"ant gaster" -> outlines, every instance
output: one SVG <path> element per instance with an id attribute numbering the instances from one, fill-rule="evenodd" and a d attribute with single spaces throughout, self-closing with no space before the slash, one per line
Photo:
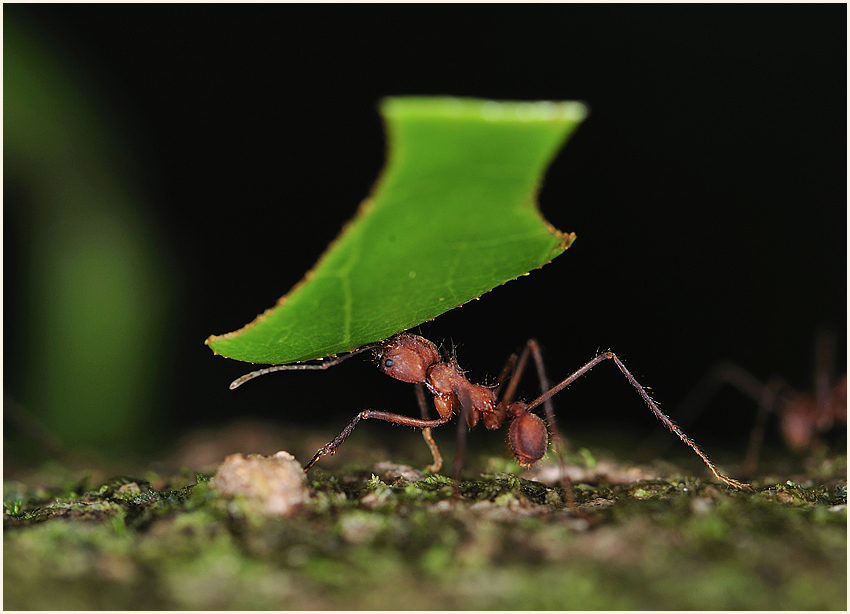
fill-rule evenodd
<path id="1" fill-rule="evenodd" d="M 527 467 L 539 461 L 545 454 L 548 447 L 549 435 L 546 423 L 531 411 L 542 404 L 549 404 L 549 399 L 604 360 L 611 358 L 660 421 L 703 459 L 716 478 L 736 488 L 745 488 L 749 486 L 722 474 L 699 447 L 662 411 L 614 353 L 610 351 L 602 352 L 562 381 L 544 392 L 529 404 L 512 400 L 530 350 L 535 353 L 542 384 L 545 380 L 538 348 L 531 340 L 519 360 L 512 356 L 495 385 L 489 386 L 471 383 L 453 360 L 444 360 L 435 344 L 420 336 L 409 333 L 399 333 L 380 343 L 363 347 L 348 354 L 317 364 L 276 365 L 244 375 L 230 385 L 231 390 L 258 376 L 281 370 L 327 369 L 354 355 L 372 350 L 379 369 L 386 374 L 400 381 L 425 386 L 434 398 L 434 405 L 439 415 L 438 419 L 418 418 L 377 410 L 365 410 L 359 413 L 338 436 L 319 450 L 305 467 L 306 472 L 324 455 L 333 454 L 362 419 L 376 419 L 422 429 L 435 460 L 434 471 L 438 470 L 442 463 L 436 445 L 430 437 L 430 429 L 447 423 L 459 412 L 470 428 L 482 422 L 487 429 L 497 429 L 509 420 L 508 443 L 518 463 Z M 546 412 L 551 429 L 555 430 L 554 416 L 549 405 Z M 510 380 L 501 401 L 497 395 L 505 379 Z"/>

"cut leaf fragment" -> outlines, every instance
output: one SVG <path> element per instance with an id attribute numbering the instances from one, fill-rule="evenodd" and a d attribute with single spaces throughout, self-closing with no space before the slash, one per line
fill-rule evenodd
<path id="1" fill-rule="evenodd" d="M 586 106 L 577 102 L 500 102 L 474 99 L 405 97 L 384 99 L 380 105 L 389 138 L 389 157 L 372 195 L 362 203 L 355 217 L 299 283 L 273 307 L 239 330 L 205 340 L 216 354 L 252 363 L 285 364 L 330 356 L 370 344 L 427 321 L 533 269 L 545 265 L 568 248 L 576 235 L 557 231 L 541 217 L 535 201 L 543 173 L 569 135 L 586 116 Z"/>

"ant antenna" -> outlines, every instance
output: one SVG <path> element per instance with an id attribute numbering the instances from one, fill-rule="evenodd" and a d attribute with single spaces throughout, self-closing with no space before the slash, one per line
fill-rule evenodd
<path id="1" fill-rule="evenodd" d="M 230 390 L 233 390 L 250 380 L 273 372 L 282 371 L 323 370 L 336 365 L 353 356 L 360 354 L 376 347 L 381 344 L 371 344 L 324 362 L 312 364 L 297 364 L 275 365 L 254 371 L 246 374 L 233 381 L 229 386 Z"/>

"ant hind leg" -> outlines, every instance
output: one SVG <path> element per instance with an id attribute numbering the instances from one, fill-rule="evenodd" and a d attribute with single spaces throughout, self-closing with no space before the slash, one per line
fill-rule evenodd
<path id="1" fill-rule="evenodd" d="M 598 355 L 559 383 L 554 386 L 526 407 L 530 410 L 538 406 L 568 386 L 580 377 L 602 362 L 609 359 L 613 360 L 621 372 L 635 389 L 656 417 L 672 432 L 676 435 L 698 455 L 708 467 L 717 479 L 731 486 L 741 489 L 751 489 L 749 485 L 738 481 L 722 474 L 704 452 L 663 412 L 617 356 L 610 349 Z"/>

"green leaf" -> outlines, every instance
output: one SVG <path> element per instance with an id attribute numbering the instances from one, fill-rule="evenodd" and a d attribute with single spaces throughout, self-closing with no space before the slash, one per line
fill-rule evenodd
<path id="1" fill-rule="evenodd" d="M 472 98 L 387 98 L 380 103 L 389 139 L 389 158 L 372 195 L 362 203 L 356 215 L 308 273 L 278 304 L 238 331 L 208 338 L 206 342 L 217 355 L 256 363 L 285 364 L 324 357 L 362 347 L 429 320 L 535 268 L 542 267 L 569 247 L 576 236 L 553 229 L 540 215 L 535 199 L 543 173 L 561 146 L 586 115 L 586 106 L 577 102 L 497 102 Z"/>

